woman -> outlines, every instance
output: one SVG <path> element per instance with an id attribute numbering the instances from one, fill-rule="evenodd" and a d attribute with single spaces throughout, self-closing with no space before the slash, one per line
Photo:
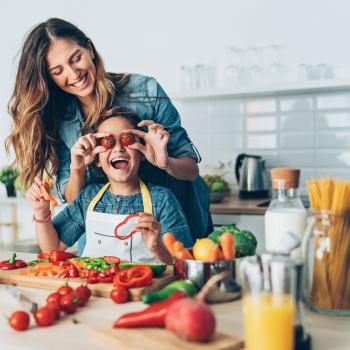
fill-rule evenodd
<path id="1" fill-rule="evenodd" d="M 104 111 L 112 106 L 118 106 L 133 109 L 143 120 L 139 126 L 147 126 L 151 129 L 162 130 L 163 126 L 170 137 L 168 144 L 168 160 L 159 165 L 155 156 L 154 162 L 145 164 L 141 170 L 141 176 L 144 181 L 170 188 L 178 199 L 185 213 L 193 238 L 205 236 L 212 228 L 209 210 L 209 197 L 208 188 L 200 177 L 197 164 L 201 159 L 181 125 L 178 113 L 168 97 L 155 79 L 135 74 L 130 75 L 106 73 L 102 60 L 90 39 L 81 31 L 69 22 L 54 18 L 38 25 L 28 35 L 24 43 L 17 73 L 15 87 L 8 109 L 15 122 L 12 131 L 6 142 L 6 151 L 12 146 L 15 151 L 17 165 L 20 166 L 22 179 L 26 185 L 31 185 L 36 175 L 42 176 L 43 172 L 57 176 L 57 188 L 62 200 L 72 202 L 87 183 L 106 181 L 105 177 L 91 165 L 95 159 L 89 152 L 89 145 L 95 145 L 98 140 L 90 134 L 91 128 L 98 118 Z M 84 164 L 71 164 L 71 152 L 81 152 L 85 157 Z"/>

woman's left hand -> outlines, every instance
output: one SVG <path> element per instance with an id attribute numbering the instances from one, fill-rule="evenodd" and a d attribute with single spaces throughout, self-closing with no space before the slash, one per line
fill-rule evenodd
<path id="1" fill-rule="evenodd" d="M 170 137 L 169 133 L 166 131 L 162 125 L 155 123 L 151 120 L 143 120 L 137 125 L 141 127 L 148 126 L 148 131 L 147 133 L 140 130 L 131 129 L 127 130 L 124 130 L 124 132 L 128 132 L 133 134 L 141 138 L 145 141 L 145 146 L 138 142 L 135 142 L 127 147 L 138 150 L 142 153 L 149 162 L 160 169 L 167 170 L 168 166 L 169 160 L 167 149 L 167 145 Z"/>
<path id="2" fill-rule="evenodd" d="M 140 218 L 135 228 L 140 232 L 141 232 L 143 240 L 148 249 L 153 253 L 159 251 L 161 241 L 160 243 L 161 226 L 159 222 L 150 214 L 146 213 L 140 213 Z"/>

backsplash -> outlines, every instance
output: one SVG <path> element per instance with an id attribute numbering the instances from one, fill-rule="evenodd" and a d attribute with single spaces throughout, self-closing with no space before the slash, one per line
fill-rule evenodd
<path id="1" fill-rule="evenodd" d="M 267 168 L 285 166 L 301 168 L 301 186 L 302 193 L 306 193 L 305 180 L 314 177 L 329 176 L 349 179 L 350 151 L 350 91 L 326 93 L 240 98 L 215 98 L 196 100 L 176 101 L 176 106 L 180 113 L 183 125 L 202 156 L 200 167 L 201 174 L 217 172 L 215 168 L 220 162 L 230 163 L 226 177 L 232 187 L 237 186 L 233 174 L 234 162 L 239 153 L 259 154 L 265 158 Z"/>

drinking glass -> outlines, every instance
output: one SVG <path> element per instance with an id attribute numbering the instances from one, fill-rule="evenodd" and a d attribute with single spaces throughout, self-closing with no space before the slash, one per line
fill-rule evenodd
<path id="1" fill-rule="evenodd" d="M 294 334 L 295 300 L 293 294 L 295 287 L 295 280 L 294 269 L 283 259 L 277 257 L 273 257 L 267 261 L 267 267 L 263 267 L 262 260 L 257 256 L 244 259 L 241 264 L 241 269 L 243 288 L 243 308 L 246 350 L 293 350 L 294 344 Z"/>

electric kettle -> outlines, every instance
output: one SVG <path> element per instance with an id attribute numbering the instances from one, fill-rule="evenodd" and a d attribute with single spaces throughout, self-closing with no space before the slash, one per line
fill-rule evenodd
<path id="1" fill-rule="evenodd" d="M 267 186 L 266 176 L 265 169 L 265 160 L 263 160 L 261 156 L 244 154 L 238 154 L 235 165 L 235 173 L 237 181 L 239 188 L 239 197 L 242 199 L 253 199 L 264 198 L 268 197 L 269 193 Z"/>

